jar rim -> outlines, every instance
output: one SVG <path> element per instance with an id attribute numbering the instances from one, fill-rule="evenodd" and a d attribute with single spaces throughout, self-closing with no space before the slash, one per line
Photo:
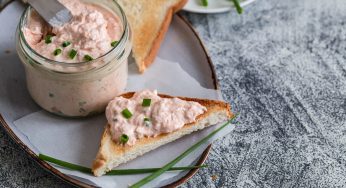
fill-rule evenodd
<path id="1" fill-rule="evenodd" d="M 122 22 L 123 30 L 122 34 L 118 42 L 115 47 L 108 51 L 104 54 L 90 61 L 75 62 L 71 63 L 60 61 L 53 60 L 45 57 L 40 54 L 33 49 L 28 43 L 25 37 L 22 29 L 24 25 L 24 21 L 27 19 L 28 13 L 34 8 L 30 6 L 29 5 L 23 13 L 20 19 L 19 26 L 18 24 L 19 36 L 20 38 L 28 49 L 40 59 L 52 65 L 56 65 L 70 67 L 77 67 L 85 65 L 90 65 L 97 62 L 101 59 L 106 57 L 117 50 L 119 51 L 119 47 L 124 46 L 125 45 L 121 45 L 126 37 L 126 33 L 128 30 L 128 22 L 125 14 L 123 10 L 119 4 L 114 0 L 111 1 L 116 5 L 116 7 L 119 9 Z M 115 15 L 119 16 L 118 14 Z M 122 51 L 121 49 L 120 52 Z"/>

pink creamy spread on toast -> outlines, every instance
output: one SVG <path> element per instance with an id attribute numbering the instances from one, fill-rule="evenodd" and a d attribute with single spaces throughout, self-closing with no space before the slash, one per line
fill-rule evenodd
<path id="1" fill-rule="evenodd" d="M 162 98 L 158 95 L 156 90 L 153 91 L 149 90 L 143 90 L 134 94 L 133 97 L 128 99 L 121 96 L 114 98 L 108 105 L 106 109 L 106 115 L 110 128 L 112 140 L 117 143 L 121 143 L 121 139 L 122 135 L 126 135 L 128 138 L 127 145 L 134 145 L 138 139 L 145 137 L 154 137 L 164 133 L 169 133 L 182 128 L 185 124 L 195 122 L 197 116 L 203 114 L 207 109 L 199 103 L 191 101 L 187 101 L 177 98 Z M 126 109 L 131 113 L 131 117 L 123 115 L 123 111 Z M 150 99 L 150 105 L 143 106 L 143 99 L 147 100 Z"/>
<path id="2" fill-rule="evenodd" d="M 72 20 L 60 27 L 50 28 L 46 22 L 34 11 L 29 17 L 27 25 L 23 30 L 24 36 L 29 45 L 39 54 L 49 59 L 62 62 L 74 63 L 86 61 L 85 56 L 87 55 L 95 59 L 105 54 L 113 48 L 111 43 L 120 39 L 123 30 L 120 19 L 117 16 L 107 9 L 96 4 L 84 3 L 79 0 L 59 0 L 66 8 L 70 10 L 73 16 Z M 46 35 L 51 35 L 51 42 L 47 43 L 45 39 Z M 70 57 L 70 53 L 72 49 L 78 53 L 72 58 Z M 59 49 L 62 51 L 58 55 L 54 54 L 55 49 Z M 64 47 L 61 45 L 65 42 L 70 42 L 68 46 Z"/>

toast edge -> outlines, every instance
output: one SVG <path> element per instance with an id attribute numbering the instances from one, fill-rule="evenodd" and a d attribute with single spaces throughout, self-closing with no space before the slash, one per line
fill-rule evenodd
<path id="1" fill-rule="evenodd" d="M 181 1 L 173 6 L 167 11 L 164 21 L 161 26 L 161 28 L 156 37 L 154 41 L 153 40 L 153 45 L 152 45 L 149 53 L 139 65 L 140 65 L 139 70 L 140 73 L 144 73 L 144 72 L 148 66 L 149 67 L 152 64 L 156 56 L 167 31 L 171 22 L 173 16 L 175 12 L 176 12 L 183 8 L 183 7 L 187 2 L 187 0 L 181 0 Z"/>

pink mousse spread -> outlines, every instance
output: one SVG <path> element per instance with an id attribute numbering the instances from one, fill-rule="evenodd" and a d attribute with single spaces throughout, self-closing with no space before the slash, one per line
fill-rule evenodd
<path id="1" fill-rule="evenodd" d="M 199 103 L 191 101 L 187 101 L 177 98 L 162 98 L 158 96 L 157 91 L 143 90 L 134 94 L 132 98 L 117 97 L 109 103 L 106 109 L 106 115 L 108 122 L 110 125 L 110 130 L 113 141 L 117 143 L 121 143 L 121 137 L 125 134 L 128 139 L 126 143 L 128 145 L 134 145 L 139 138 L 146 137 L 154 137 L 164 133 L 169 133 L 182 128 L 185 124 L 195 122 L 197 116 L 203 114 L 207 109 Z M 123 114 L 125 109 L 126 110 L 131 113 L 131 117 L 127 112 L 127 116 Z M 148 107 L 148 100 L 152 101 Z"/>
<path id="2" fill-rule="evenodd" d="M 88 60 L 97 58 L 105 54 L 113 48 L 112 42 L 119 40 L 123 30 L 121 22 L 117 16 L 105 8 L 95 4 L 88 3 L 84 3 L 78 0 L 59 0 L 66 8 L 70 10 L 73 16 L 72 20 L 60 27 L 55 27 L 51 28 L 36 12 L 32 12 L 28 20 L 27 26 L 23 30 L 25 38 L 29 45 L 39 54 L 49 59 L 61 62 L 68 62 L 70 63 L 88 61 Z M 74 52 L 71 51 L 76 51 L 77 53 L 73 56 Z"/>

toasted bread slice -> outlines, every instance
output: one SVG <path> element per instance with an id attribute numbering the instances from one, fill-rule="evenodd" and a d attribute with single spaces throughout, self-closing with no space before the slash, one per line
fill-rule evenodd
<path id="1" fill-rule="evenodd" d="M 123 9 L 127 17 L 130 24 L 133 35 L 133 41 L 132 54 L 141 73 L 152 63 L 155 58 L 161 43 L 167 31 L 172 18 L 173 14 L 182 8 L 188 0 L 117 0 Z"/>
<path id="2" fill-rule="evenodd" d="M 101 141 L 99 150 L 95 160 L 94 161 L 92 166 L 92 170 L 95 176 L 100 176 L 104 174 L 120 164 L 124 163 L 144 154 L 161 146 L 168 143 L 173 141 L 183 136 L 204 128 L 230 119 L 233 115 L 230 110 L 230 105 L 227 103 L 221 101 L 202 99 L 179 97 L 180 99 L 188 101 L 194 101 L 199 103 L 207 108 L 207 111 L 197 117 L 195 122 L 183 125 L 184 127 L 176 131 L 169 133 L 159 135 L 156 137 L 145 137 L 138 140 L 135 145 L 131 146 L 125 145 L 121 145 L 114 142 L 111 138 L 109 125 L 106 125 Z M 135 93 L 132 92 L 121 95 L 125 98 L 131 98 Z M 172 98 L 172 96 L 164 95 L 159 95 L 160 97 L 167 98 Z"/>

